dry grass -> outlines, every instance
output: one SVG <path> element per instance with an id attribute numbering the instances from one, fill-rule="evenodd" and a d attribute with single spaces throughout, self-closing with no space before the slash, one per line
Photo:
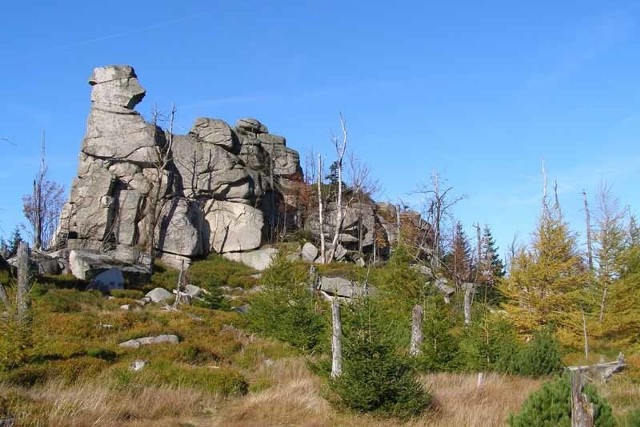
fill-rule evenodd
<path id="1" fill-rule="evenodd" d="M 259 374 L 273 386 L 260 392 L 251 393 L 241 399 L 231 403 L 216 418 L 214 425 L 234 427 L 245 426 L 268 426 L 272 425 L 285 426 L 322 426 L 329 425 L 331 410 L 328 402 L 320 396 L 320 380 L 309 372 L 303 359 L 299 358 L 289 358 L 265 364 L 261 367 Z"/>
<path id="2" fill-rule="evenodd" d="M 423 376 L 422 381 L 434 397 L 434 405 L 422 417 L 405 422 L 391 419 L 383 419 L 368 415 L 337 413 L 322 396 L 322 382 L 310 373 L 302 359 L 285 359 L 264 367 L 264 372 L 275 382 L 273 387 L 248 395 L 225 406 L 211 425 L 236 427 L 249 426 L 305 426 L 309 427 L 340 426 L 350 427 L 371 426 L 437 426 L 441 427 L 480 426 L 504 426 L 509 413 L 517 411 L 530 393 L 541 385 L 542 381 L 525 378 L 517 378 L 491 374 L 486 376 L 482 386 L 478 388 L 476 375 L 450 374 L 436 374 Z"/>
<path id="3" fill-rule="evenodd" d="M 161 420 L 171 419 L 175 420 L 214 409 L 219 399 L 191 389 L 163 386 L 147 387 L 135 390 L 118 391 L 96 383 L 83 383 L 67 387 L 62 382 L 50 382 L 44 385 L 27 390 L 15 387 L 1 386 L 0 391 L 3 396 L 10 396 L 21 401 L 21 411 L 16 414 L 20 426 L 48 426 L 71 427 L 96 426 L 107 427 L 147 425 L 159 425 Z"/>

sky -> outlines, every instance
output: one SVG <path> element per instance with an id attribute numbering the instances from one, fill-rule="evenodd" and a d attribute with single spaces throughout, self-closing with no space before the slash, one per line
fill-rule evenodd
<path id="1" fill-rule="evenodd" d="M 302 165 L 311 151 L 332 159 L 331 135 L 340 132 L 339 113 L 345 114 L 349 136 L 348 148 L 369 167 L 382 186 L 376 199 L 420 208 L 422 196 L 416 193 L 436 172 L 456 196 L 466 195 L 453 212 L 471 235 L 473 223 L 488 224 L 503 252 L 514 237 L 525 244 L 534 229 L 540 209 L 543 161 L 550 182 L 557 181 L 559 198 L 566 217 L 577 232 L 583 231 L 582 189 L 593 199 L 600 183 L 607 182 L 622 203 L 637 212 L 640 176 L 640 2 L 634 1 L 400 1 L 396 2 L 312 1 L 113 1 L 108 4 L 82 1 L 37 2 L 27 0 L 4 4 L 0 21 L 0 163 L 0 236 L 8 236 L 16 224 L 25 223 L 21 210 L 21 195 L 29 193 L 39 164 L 40 142 L 45 131 L 50 178 L 70 189 L 90 107 L 88 78 L 94 67 L 115 64 L 132 64 L 147 95 L 137 109 L 148 118 L 153 107 L 166 111 L 176 104 L 176 132 L 186 133 L 197 116 L 220 118 L 233 125 L 239 117 L 256 117 L 273 133 L 286 136 L 288 146 L 300 152 Z"/>

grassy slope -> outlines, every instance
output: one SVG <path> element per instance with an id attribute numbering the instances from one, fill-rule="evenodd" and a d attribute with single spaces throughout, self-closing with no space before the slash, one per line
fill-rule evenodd
<path id="1" fill-rule="evenodd" d="M 34 349 L 31 362 L 18 369 L 0 373 L 0 416 L 10 413 L 18 418 L 18 425 L 85 426 L 209 426 L 299 425 L 314 426 L 385 426 L 402 424 L 369 416 L 336 412 L 328 402 L 326 385 L 308 370 L 305 358 L 287 345 L 244 333 L 245 320 L 237 313 L 194 307 L 183 307 L 179 312 L 163 310 L 158 304 L 131 311 L 119 309 L 122 304 L 137 305 L 132 298 L 106 298 L 98 294 L 59 287 L 79 285 L 73 281 L 57 280 L 56 286 L 41 281 L 34 289 Z M 460 426 L 480 426 L 503 425 L 508 413 L 517 410 L 530 392 L 539 386 L 540 380 L 489 375 L 478 389 L 476 375 L 434 374 L 422 376 L 422 380 L 434 396 L 434 404 L 430 411 L 407 425 Z M 219 286 L 231 284 L 236 290 L 254 284 L 250 270 L 215 258 L 199 264 L 193 271 L 195 281 L 208 281 Z M 640 401 L 640 386 L 627 376 L 619 376 L 601 389 L 619 415 L 637 408 Z M 181 337 L 180 345 L 152 345 L 135 350 L 118 348 L 118 342 L 137 337 L 171 332 Z M 153 281 L 172 288 L 176 273 L 164 269 Z M 149 364 L 142 372 L 132 372 L 127 368 L 136 359 L 149 360 Z M 631 362 L 640 366 L 640 361 L 632 358 Z M 8 283 L 5 275 L 0 281 Z"/>

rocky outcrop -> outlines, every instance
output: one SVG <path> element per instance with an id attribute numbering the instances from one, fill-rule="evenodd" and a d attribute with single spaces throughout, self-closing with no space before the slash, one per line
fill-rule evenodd
<path id="1" fill-rule="evenodd" d="M 258 249 L 263 242 L 265 224 L 273 220 L 274 200 L 285 203 L 288 185 L 302 176 L 298 153 L 286 146 L 286 139 L 269 133 L 266 126 L 256 119 L 248 118 L 240 119 L 234 127 L 220 120 L 209 118 L 197 118 L 187 135 L 174 135 L 160 127 L 157 119 L 148 123 L 134 108 L 146 95 L 132 67 L 123 65 L 95 68 L 89 80 L 91 87 L 91 108 L 79 158 L 77 176 L 72 185 L 70 197 L 63 209 L 54 242 L 54 247 L 91 251 L 92 256 L 100 254 L 129 262 L 140 262 L 140 254 L 148 253 L 152 235 L 157 253 L 164 259 L 184 260 L 203 256 L 212 251 L 220 253 L 244 251 Z M 71 269 L 78 277 L 87 278 L 87 269 L 75 261 Z"/>

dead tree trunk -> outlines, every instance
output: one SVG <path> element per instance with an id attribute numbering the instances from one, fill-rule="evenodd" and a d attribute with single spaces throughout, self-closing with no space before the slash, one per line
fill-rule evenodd
<path id="1" fill-rule="evenodd" d="M 412 326 L 411 335 L 410 352 L 411 356 L 417 356 L 421 353 L 421 349 L 423 341 L 423 332 L 422 328 L 423 318 L 423 309 L 422 305 L 418 304 L 413 307 L 412 316 Z"/>
<path id="2" fill-rule="evenodd" d="M 320 227 L 320 258 L 322 263 L 326 263 L 326 250 L 325 243 L 324 224 L 323 209 L 322 186 L 322 159 L 321 155 L 318 155 L 318 172 L 317 181 L 318 203 L 319 229 Z"/>
<path id="3" fill-rule="evenodd" d="M 583 194 L 583 198 L 585 213 L 586 229 L 587 251 L 587 256 L 588 264 L 590 271 L 593 271 L 593 267 L 592 236 L 590 213 L 588 205 L 587 194 L 585 190 L 581 193 Z"/>
<path id="4" fill-rule="evenodd" d="M 593 405 L 588 398 L 583 392 L 583 379 L 582 370 L 579 368 L 575 368 L 570 370 L 571 374 L 571 415 L 572 427 L 593 427 L 594 423 L 594 410 Z"/>
<path id="5" fill-rule="evenodd" d="M 333 296 L 331 307 L 332 311 L 332 361 L 331 378 L 338 378 L 342 373 L 342 347 L 341 343 L 342 333 L 339 301 L 337 296 Z"/>
<path id="6" fill-rule="evenodd" d="M 25 326 L 29 321 L 29 312 L 31 304 L 29 293 L 29 250 L 28 245 L 24 242 L 20 242 L 17 254 L 17 277 L 18 278 L 16 299 L 17 307 L 16 313 L 19 326 Z"/>
<path id="7" fill-rule="evenodd" d="M 463 286 L 465 291 L 464 296 L 464 325 L 471 325 L 471 309 L 476 287 L 476 285 L 472 283 L 465 283 Z"/>
<path id="8" fill-rule="evenodd" d="M 341 142 L 336 138 L 333 138 L 333 142 L 335 147 L 337 159 L 337 172 L 338 186 L 336 206 L 336 227 L 332 243 L 331 251 L 327 262 L 332 262 L 335 256 L 343 222 L 342 192 L 343 193 L 342 183 L 343 161 L 347 145 L 347 132 L 346 123 L 341 113 L 340 116 L 340 121 L 343 134 L 343 138 Z"/>

